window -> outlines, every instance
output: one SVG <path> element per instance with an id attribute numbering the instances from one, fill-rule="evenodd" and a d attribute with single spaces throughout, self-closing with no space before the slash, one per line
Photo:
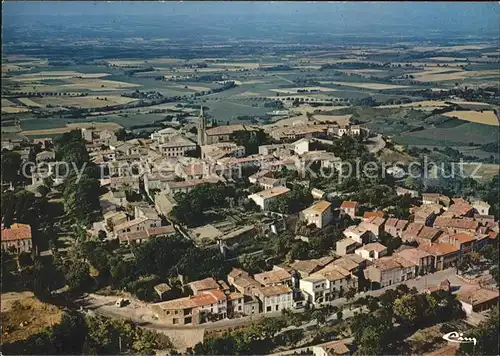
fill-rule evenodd
<path id="1" fill-rule="evenodd" d="M 266 309 L 267 312 L 271 312 L 271 306 L 268 306 Z"/>
<path id="2" fill-rule="evenodd" d="M 276 311 L 280 310 L 279 309 L 279 305 L 276 305 L 275 308 Z"/>

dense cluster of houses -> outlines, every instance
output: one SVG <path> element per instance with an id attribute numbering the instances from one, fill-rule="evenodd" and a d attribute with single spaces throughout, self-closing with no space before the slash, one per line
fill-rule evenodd
<path id="1" fill-rule="evenodd" d="M 187 284 L 193 292 L 191 296 L 156 303 L 151 306 L 158 318 L 172 325 L 197 324 L 207 320 L 214 320 L 261 313 L 276 313 L 285 309 L 302 308 L 307 304 L 317 306 L 321 306 L 342 296 L 344 292 L 353 287 L 356 291 L 358 287 L 356 272 L 363 266 L 364 259 L 354 257 L 335 260 L 332 256 L 316 260 L 298 260 L 289 265 L 274 266 L 272 270 L 252 275 L 241 269 L 233 268 L 227 277 L 227 282 L 210 278 L 199 281 L 195 281 Z"/>
<path id="2" fill-rule="evenodd" d="M 227 282 L 210 279 L 188 283 L 193 292 L 192 296 L 156 303 L 152 307 L 159 319 L 171 324 L 196 324 L 208 320 L 214 320 L 258 313 L 274 313 L 284 309 L 301 308 L 307 306 L 322 307 L 343 296 L 347 290 L 361 291 L 359 278 L 365 279 L 372 288 L 389 286 L 423 275 L 455 266 L 462 255 L 478 249 L 498 235 L 498 225 L 489 214 L 489 205 L 482 201 L 468 202 L 461 198 L 449 198 L 435 194 L 423 194 L 421 208 L 414 210 L 410 220 L 414 220 L 420 211 L 425 211 L 430 206 L 434 208 L 428 212 L 433 215 L 421 222 L 390 218 L 386 219 L 383 211 L 370 211 L 358 216 L 359 203 L 345 200 L 338 209 L 333 209 L 331 203 L 321 199 L 316 200 L 313 205 L 305 209 L 299 216 L 308 224 L 321 228 L 348 214 L 362 221 L 344 230 L 344 238 L 336 243 L 335 254 L 318 259 L 296 260 L 289 264 L 275 265 L 272 270 L 254 275 L 240 269 L 233 269 L 227 277 Z M 478 287 L 474 292 L 461 293 L 458 297 L 467 312 L 486 310 L 498 301 L 498 291 Z M 271 197 L 287 193 L 287 188 L 278 186 L 270 188 L 252 197 L 265 210 Z M 404 245 L 389 254 L 388 248 L 381 243 L 381 234 L 402 238 Z M 446 289 L 443 284 L 433 289 Z"/>
<path id="3" fill-rule="evenodd" d="M 239 132 L 253 133 L 260 128 L 250 125 L 231 125 L 207 127 L 205 116 L 201 111 L 196 135 L 185 128 L 177 129 L 169 127 L 152 133 L 149 139 L 118 140 L 113 130 L 87 126 L 80 131 L 90 158 L 103 172 L 101 185 L 109 188 L 109 192 L 100 197 L 104 219 L 94 225 L 90 233 L 95 234 L 99 231 L 104 231 L 108 237 L 117 238 L 122 242 L 140 242 L 152 236 L 167 235 L 174 231 L 171 227 L 162 226 L 161 215 L 166 216 L 176 204 L 174 196 L 178 193 L 187 193 L 199 185 L 230 181 L 244 167 L 255 167 L 260 171 L 251 177 L 249 181 L 262 187 L 262 191 L 248 197 L 264 210 L 268 209 L 270 202 L 288 191 L 285 180 L 276 178 L 275 172 L 284 168 L 297 170 L 311 162 L 318 162 L 323 167 L 337 167 L 342 161 L 331 152 L 313 150 L 311 146 L 315 139 L 333 135 L 341 136 L 345 134 L 359 135 L 365 132 L 358 126 L 342 125 L 312 121 L 286 126 L 266 127 L 265 131 L 277 140 L 290 142 L 296 140 L 291 143 L 259 146 L 259 154 L 247 155 L 244 147 L 232 142 L 232 135 Z M 31 169 L 32 184 L 26 188 L 37 194 L 37 187 L 46 183 L 49 176 L 55 186 L 62 184 L 67 168 L 65 163 L 57 161 L 51 138 L 33 139 L 33 145 L 37 147 L 34 159 L 36 164 Z M 129 192 L 140 193 L 142 188 L 154 201 L 154 206 L 130 205 Z M 329 216 L 316 216 L 316 210 L 321 209 L 321 204 L 308 210 L 307 215 L 321 225 L 329 224 Z M 32 149 L 25 147 L 22 158 L 28 160 Z M 16 234 L 6 232 L 5 236 L 11 236 Z M 125 209 L 131 206 L 133 211 Z M 199 149 L 201 154 L 195 153 Z"/>
<path id="4" fill-rule="evenodd" d="M 308 225 L 321 229 L 348 216 L 361 222 L 344 229 L 343 238 L 336 242 L 334 255 L 312 260 L 298 260 L 286 265 L 274 266 L 271 271 L 253 275 L 239 269 L 233 269 L 225 281 L 210 279 L 188 283 L 193 295 L 184 298 L 162 301 L 151 306 L 158 317 L 173 325 L 193 324 L 241 315 L 278 312 L 285 309 L 325 305 L 342 296 L 348 290 L 359 291 L 359 278 L 366 279 L 373 286 L 385 287 L 454 266 L 462 255 L 476 250 L 498 236 L 499 228 L 486 202 L 447 197 L 441 194 L 421 194 L 421 205 L 413 207 L 410 220 L 387 217 L 383 211 L 370 211 L 360 215 L 361 205 L 355 201 L 345 201 L 335 210 L 321 190 L 314 189 L 310 192 L 316 201 L 300 213 L 298 217 Z M 325 168 L 338 168 L 343 161 L 330 152 L 313 149 L 315 140 L 331 135 L 361 135 L 364 131 L 358 126 L 344 126 L 320 123 L 304 123 L 288 126 L 271 126 L 265 129 L 269 135 L 283 143 L 260 146 L 256 155 L 246 155 L 245 148 L 230 140 L 235 132 L 253 133 L 257 127 L 245 125 L 228 125 L 208 128 L 202 111 L 196 135 L 184 129 L 166 128 L 153 133 L 149 139 L 117 140 L 113 131 L 84 128 L 81 132 L 92 161 L 110 174 L 100 180 L 110 190 L 99 198 L 104 220 L 95 223 L 89 233 L 115 239 L 122 243 L 140 243 L 154 236 L 168 236 L 176 233 L 172 225 L 165 225 L 165 219 L 176 204 L 176 193 L 187 193 L 199 185 L 230 181 L 242 167 L 255 167 L 257 172 L 248 178 L 249 182 L 262 189 L 247 197 L 263 210 L 269 210 L 275 200 L 290 193 L 286 180 L 275 173 L 283 168 L 296 170 L 313 161 Z M 32 250 L 31 227 L 16 223 L 9 226 L 2 226 L 2 250 L 18 253 Z M 32 187 L 43 184 L 46 176 L 56 176 L 58 164 L 51 144 L 44 141 L 35 161 L 47 163 L 45 171 L 32 170 Z M 394 252 L 382 244 L 382 234 L 400 238 L 404 244 Z M 155 204 L 130 202 L 130 193 L 139 193 L 143 189 Z M 397 193 L 420 197 L 419 192 L 399 187 Z M 161 298 L 168 298 L 168 284 L 156 288 Z M 201 157 L 194 153 L 199 148 Z"/>
<path id="5" fill-rule="evenodd" d="M 412 210 L 411 221 L 402 219 L 392 218 L 385 219 L 383 212 L 376 212 L 366 213 L 361 217 L 362 221 L 358 225 L 348 227 L 344 232 L 344 238 L 336 243 L 336 254 L 342 256 L 354 253 L 372 262 L 365 272 L 365 278 L 383 287 L 410 279 L 431 272 L 442 270 L 456 265 L 461 255 L 478 249 L 486 244 L 498 235 L 498 225 L 493 216 L 488 215 L 490 206 L 484 201 L 474 201 L 470 203 L 461 198 L 451 198 L 438 194 L 422 194 L 422 205 Z M 395 237 L 401 238 L 404 244 L 390 256 L 387 256 L 387 248 L 381 244 L 379 238 L 382 233 Z M 340 208 L 344 213 L 356 217 L 358 204 L 356 202 L 344 201 Z"/>

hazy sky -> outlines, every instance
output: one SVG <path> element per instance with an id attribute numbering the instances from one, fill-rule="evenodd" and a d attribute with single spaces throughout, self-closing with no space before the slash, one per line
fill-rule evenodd
<path id="1" fill-rule="evenodd" d="M 433 3 L 411 2 L 390 3 L 378 2 L 335 2 L 331 3 L 319 2 L 205 2 L 87 2 L 70 1 L 63 2 L 8 1 L 3 3 L 3 15 L 8 19 L 15 19 L 21 24 L 34 16 L 43 17 L 47 15 L 81 15 L 97 17 L 120 17 L 133 15 L 162 16 L 172 15 L 195 18 L 204 17 L 209 21 L 215 17 L 236 17 L 241 21 L 271 16 L 277 20 L 292 20 L 305 23 L 310 22 L 329 22 L 341 26 L 347 30 L 352 26 L 376 26 L 383 27 L 387 24 L 426 29 L 470 31 L 476 34 L 483 31 L 492 32 L 499 31 L 500 5 L 496 2 L 447 2 Z"/>

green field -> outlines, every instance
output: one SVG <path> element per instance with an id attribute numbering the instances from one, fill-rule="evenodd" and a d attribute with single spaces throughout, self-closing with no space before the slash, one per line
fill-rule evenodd
<path id="1" fill-rule="evenodd" d="M 9 76 L 4 79 L 6 92 L 14 90 L 15 96 L 6 96 L 23 110 L 27 108 L 17 99 L 34 97 L 29 92 L 55 92 L 88 93 L 96 96 L 117 95 L 138 90 L 142 92 L 159 92 L 165 97 L 176 97 L 179 101 L 168 104 L 202 104 L 209 108 L 209 116 L 223 123 L 236 121 L 239 116 L 264 116 L 273 108 L 263 107 L 266 101 L 281 99 L 288 109 L 296 98 L 306 103 L 315 102 L 333 102 L 356 106 L 360 100 L 371 97 L 379 104 L 405 100 L 417 101 L 427 99 L 414 93 L 415 90 L 450 87 L 449 80 L 427 83 L 398 81 L 413 73 L 432 73 L 438 69 L 437 64 L 451 67 L 446 69 L 446 73 L 458 73 L 463 77 L 455 80 L 460 84 L 475 84 L 484 82 L 495 68 L 495 63 L 483 63 L 475 58 L 494 49 L 488 48 L 467 54 L 460 50 L 448 51 L 444 54 L 430 52 L 428 59 L 417 53 L 416 59 L 411 59 L 414 54 L 410 47 L 362 45 L 363 51 L 342 47 L 331 53 L 327 51 L 309 51 L 289 53 L 272 52 L 259 55 L 225 54 L 221 57 L 181 59 L 155 55 L 152 48 L 149 58 L 121 58 L 106 61 L 117 65 L 108 65 L 105 61 L 86 64 L 67 64 L 49 65 L 42 57 L 28 66 L 19 61 L 19 71 L 9 71 Z M 430 117 L 428 112 L 408 108 L 398 109 L 363 108 L 356 107 L 350 110 L 361 124 L 372 130 L 391 137 L 398 143 L 441 146 L 451 144 L 464 147 L 470 142 L 488 142 L 494 140 L 494 131 L 481 125 L 444 119 L 440 116 Z M 126 127 L 149 124 L 164 118 L 168 113 L 150 113 L 148 106 L 108 113 L 81 119 L 71 119 L 64 111 L 53 113 L 58 108 L 41 108 L 51 114 L 46 118 L 35 118 L 35 113 L 15 113 L 2 115 L 2 120 L 20 119 L 23 130 L 63 127 L 69 122 L 88 121 L 116 122 Z M 207 95 L 206 91 L 220 86 L 220 79 L 236 81 L 238 87 Z M 206 68 L 188 68 L 186 64 L 205 62 Z M 319 87 L 320 92 L 297 92 L 297 89 Z M 455 65 L 467 57 L 471 62 L 463 69 Z M 162 75 L 168 76 L 169 80 L 155 80 Z M 130 70 L 142 69 L 147 71 L 134 73 Z M 108 74 L 103 77 L 94 74 Z M 437 60 L 432 57 L 444 57 Z"/>

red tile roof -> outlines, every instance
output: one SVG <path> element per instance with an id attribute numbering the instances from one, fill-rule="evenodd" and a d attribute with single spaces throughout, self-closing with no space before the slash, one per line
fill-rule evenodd
<path id="1" fill-rule="evenodd" d="M 355 208 L 358 204 L 358 202 L 356 201 L 343 201 L 343 202 L 340 207 L 343 208 Z"/>
<path id="2" fill-rule="evenodd" d="M 459 249 L 452 245 L 447 243 L 433 243 L 429 245 L 422 245 L 418 247 L 418 248 L 436 256 L 446 255 L 449 254 L 459 252 Z"/>
<path id="3" fill-rule="evenodd" d="M 373 211 L 369 212 L 365 212 L 363 216 L 363 218 L 365 218 L 366 219 L 375 217 L 384 218 L 384 212 L 380 211 Z"/>
<path id="4" fill-rule="evenodd" d="M 462 233 L 463 234 L 458 234 L 450 236 L 461 243 L 461 244 L 471 242 L 477 239 L 474 236 Z"/>
<path id="5" fill-rule="evenodd" d="M 14 223 L 10 227 L 6 228 L 2 228 L 1 235 L 1 241 L 11 241 L 28 239 L 32 239 L 32 234 L 30 225 L 26 224 Z"/>

